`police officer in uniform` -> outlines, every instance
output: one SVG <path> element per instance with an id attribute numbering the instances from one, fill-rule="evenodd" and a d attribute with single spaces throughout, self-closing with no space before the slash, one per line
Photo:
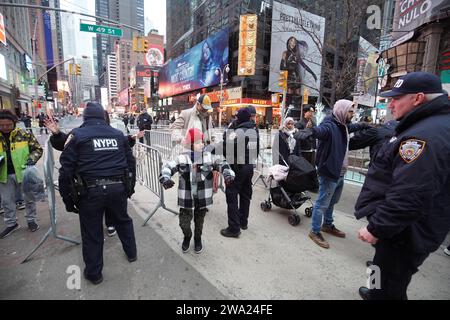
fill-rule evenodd
<path id="1" fill-rule="evenodd" d="M 254 172 L 254 168 L 259 152 L 259 133 L 256 129 L 256 125 L 251 119 L 251 110 L 247 107 L 239 110 L 236 115 L 237 119 L 231 124 L 224 134 L 223 145 L 223 151 L 227 161 L 235 173 L 235 179 L 233 183 L 226 188 L 226 199 L 228 207 L 227 211 L 228 215 L 228 227 L 221 230 L 221 235 L 225 237 L 232 237 L 237 238 L 240 234 L 240 230 L 247 230 L 250 204 L 252 193 L 252 179 Z"/>
<path id="2" fill-rule="evenodd" d="M 372 288 L 360 287 L 359 293 L 363 299 L 407 299 L 407 288 L 413 276 L 428 256 L 439 248 L 450 229 L 450 114 L 450 103 L 447 96 L 443 92 L 440 79 L 433 74 L 422 72 L 413 72 L 399 79 L 392 90 L 380 95 L 391 98 L 389 106 L 395 119 L 399 121 L 393 137 L 383 145 L 375 155 L 366 177 L 365 182 L 355 207 L 358 220 L 366 216 L 370 224 L 359 231 L 359 237 L 362 241 L 375 245 L 376 252 L 373 261 L 374 266 L 379 267 L 380 281 Z M 373 279 L 378 279 L 375 272 Z"/>
<path id="3" fill-rule="evenodd" d="M 103 254 L 103 245 L 104 241 L 102 223 L 105 210 L 109 212 L 111 221 L 115 227 L 129 262 L 137 261 L 137 253 L 132 220 L 127 213 L 127 200 L 134 192 L 134 179 L 136 164 L 127 139 L 121 132 L 108 125 L 105 120 L 103 107 L 95 102 L 89 102 L 83 114 L 84 122 L 82 126 L 73 130 L 67 139 L 65 147 L 60 157 L 61 167 L 59 177 L 60 192 L 68 212 L 79 212 L 82 241 L 83 258 L 86 265 L 84 272 L 85 278 L 95 284 L 102 282 Z M 74 177 L 82 181 L 81 192 L 79 186 L 75 192 L 73 186 Z M 76 191 L 80 203 L 76 203 L 73 196 Z"/>

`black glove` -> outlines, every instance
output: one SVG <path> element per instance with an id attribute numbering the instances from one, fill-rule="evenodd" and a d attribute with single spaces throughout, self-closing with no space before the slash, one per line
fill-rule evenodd
<path id="1" fill-rule="evenodd" d="M 68 212 L 72 212 L 78 214 L 79 212 L 79 210 L 73 203 L 69 202 L 67 203 L 65 203 L 67 213 Z"/>
<path id="2" fill-rule="evenodd" d="M 173 180 L 169 179 L 166 180 L 162 183 L 165 190 L 166 188 L 166 190 L 172 188 L 175 184 L 175 182 Z"/>
<path id="3" fill-rule="evenodd" d="M 229 176 L 225 178 L 225 185 L 228 187 L 232 185 L 234 181 L 234 177 L 230 176 Z"/>

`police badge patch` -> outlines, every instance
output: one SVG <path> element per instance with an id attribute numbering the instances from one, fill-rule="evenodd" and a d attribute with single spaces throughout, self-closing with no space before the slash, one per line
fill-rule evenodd
<path id="1" fill-rule="evenodd" d="M 426 143 L 426 142 L 421 140 L 415 139 L 409 139 L 407 140 L 402 142 L 399 148 L 399 154 L 404 161 L 409 164 L 416 160 L 422 153 L 425 147 Z"/>

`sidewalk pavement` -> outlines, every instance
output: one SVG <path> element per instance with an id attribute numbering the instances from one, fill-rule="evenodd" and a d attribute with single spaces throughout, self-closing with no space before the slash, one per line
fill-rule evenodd
<path id="1" fill-rule="evenodd" d="M 262 186 L 255 187 L 252 203 L 248 230 L 242 232 L 239 239 L 224 238 L 219 233 L 221 228 L 227 227 L 226 202 L 222 191 L 215 195 L 214 204 L 206 215 L 203 235 L 204 251 L 199 256 L 192 251 L 184 255 L 181 251 L 182 234 L 178 224 L 178 217 L 160 208 L 146 227 L 140 226 L 148 213 L 157 204 L 158 198 L 143 186 L 137 186 L 129 206 L 129 214 L 133 216 L 138 249 L 138 261 L 131 264 L 126 260 L 118 238 L 105 236 L 103 283 L 95 287 L 82 278 L 80 290 L 69 290 L 66 285 L 69 275 L 65 272 L 70 265 L 84 267 L 80 246 L 51 238 L 37 251 L 30 263 L 20 264 L 49 228 L 48 208 L 47 203 L 38 203 L 38 216 L 41 229 L 33 234 L 26 230 L 23 211 L 17 212 L 22 228 L 0 242 L 0 299 L 219 299 L 359 299 L 358 288 L 367 284 L 365 262 L 373 257 L 374 249 L 357 239 L 357 232 L 366 222 L 354 219 L 352 209 L 360 188 L 346 183 L 342 199 L 335 209 L 336 225 L 348 234 L 345 240 L 324 234 L 332 247 L 328 250 L 320 248 L 308 238 L 311 220 L 302 214 L 302 223 L 294 228 L 288 222 L 289 211 L 275 207 L 269 212 L 262 212 L 259 205 L 269 194 Z M 449 258 L 440 250 L 430 256 L 414 277 L 408 293 L 410 299 L 450 299 L 450 281 Z M 80 241 L 78 216 L 72 213 L 66 213 L 58 195 L 57 207 L 58 217 L 58 233 Z M 176 186 L 165 194 L 167 206 L 176 210 Z M 0 229 L 5 226 L 1 220 Z"/>
<path id="2" fill-rule="evenodd" d="M 302 220 L 300 225 L 293 227 L 287 222 L 290 211 L 273 206 L 271 211 L 263 212 L 260 208 L 260 203 L 268 198 L 268 192 L 259 182 L 254 190 L 250 214 L 248 230 L 242 231 L 239 239 L 221 237 L 219 231 L 227 225 L 227 208 L 224 194 L 220 189 L 214 198 L 214 204 L 206 215 L 203 236 L 204 250 L 200 258 L 193 253 L 181 254 L 182 233 L 178 225 L 178 217 L 162 208 L 151 218 L 146 228 L 156 230 L 173 249 L 178 251 L 185 261 L 197 270 L 226 296 L 233 299 L 359 299 L 358 288 L 366 285 L 367 278 L 365 262 L 373 258 L 374 248 L 357 239 L 357 231 L 367 223 L 356 220 L 353 215 L 353 208 L 361 187 L 346 182 L 342 198 L 335 210 L 335 225 L 347 234 L 347 239 L 340 239 L 324 234 L 332 247 L 328 250 L 320 248 L 309 239 L 308 235 L 311 225 L 311 219 L 304 216 L 304 209 L 311 204 L 304 204 L 299 210 Z M 450 281 L 449 258 L 440 250 L 431 255 L 414 277 L 408 292 L 410 299 L 450 299 Z M 156 206 L 157 198 L 142 186 L 138 186 L 132 202 L 141 218 L 145 218 L 148 212 Z M 177 184 L 171 189 L 165 192 L 166 204 L 169 208 L 176 210 Z"/>

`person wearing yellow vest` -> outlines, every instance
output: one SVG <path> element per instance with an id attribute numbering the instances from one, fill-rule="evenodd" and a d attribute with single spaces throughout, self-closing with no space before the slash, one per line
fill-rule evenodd
<path id="1" fill-rule="evenodd" d="M 36 164 L 43 154 L 43 150 L 34 136 L 34 135 L 22 129 L 16 128 L 17 117 L 9 110 L 0 110 L 0 190 L 2 205 L 4 209 L 4 219 L 6 227 L 4 231 L 0 233 L 0 239 L 5 238 L 20 227 L 17 222 L 16 212 L 15 195 L 16 185 L 21 183 L 23 179 L 23 171 L 27 166 Z M 36 205 L 32 195 L 25 194 L 26 208 L 26 219 L 28 224 L 28 228 L 31 232 L 35 232 L 39 227 L 36 222 Z"/>

